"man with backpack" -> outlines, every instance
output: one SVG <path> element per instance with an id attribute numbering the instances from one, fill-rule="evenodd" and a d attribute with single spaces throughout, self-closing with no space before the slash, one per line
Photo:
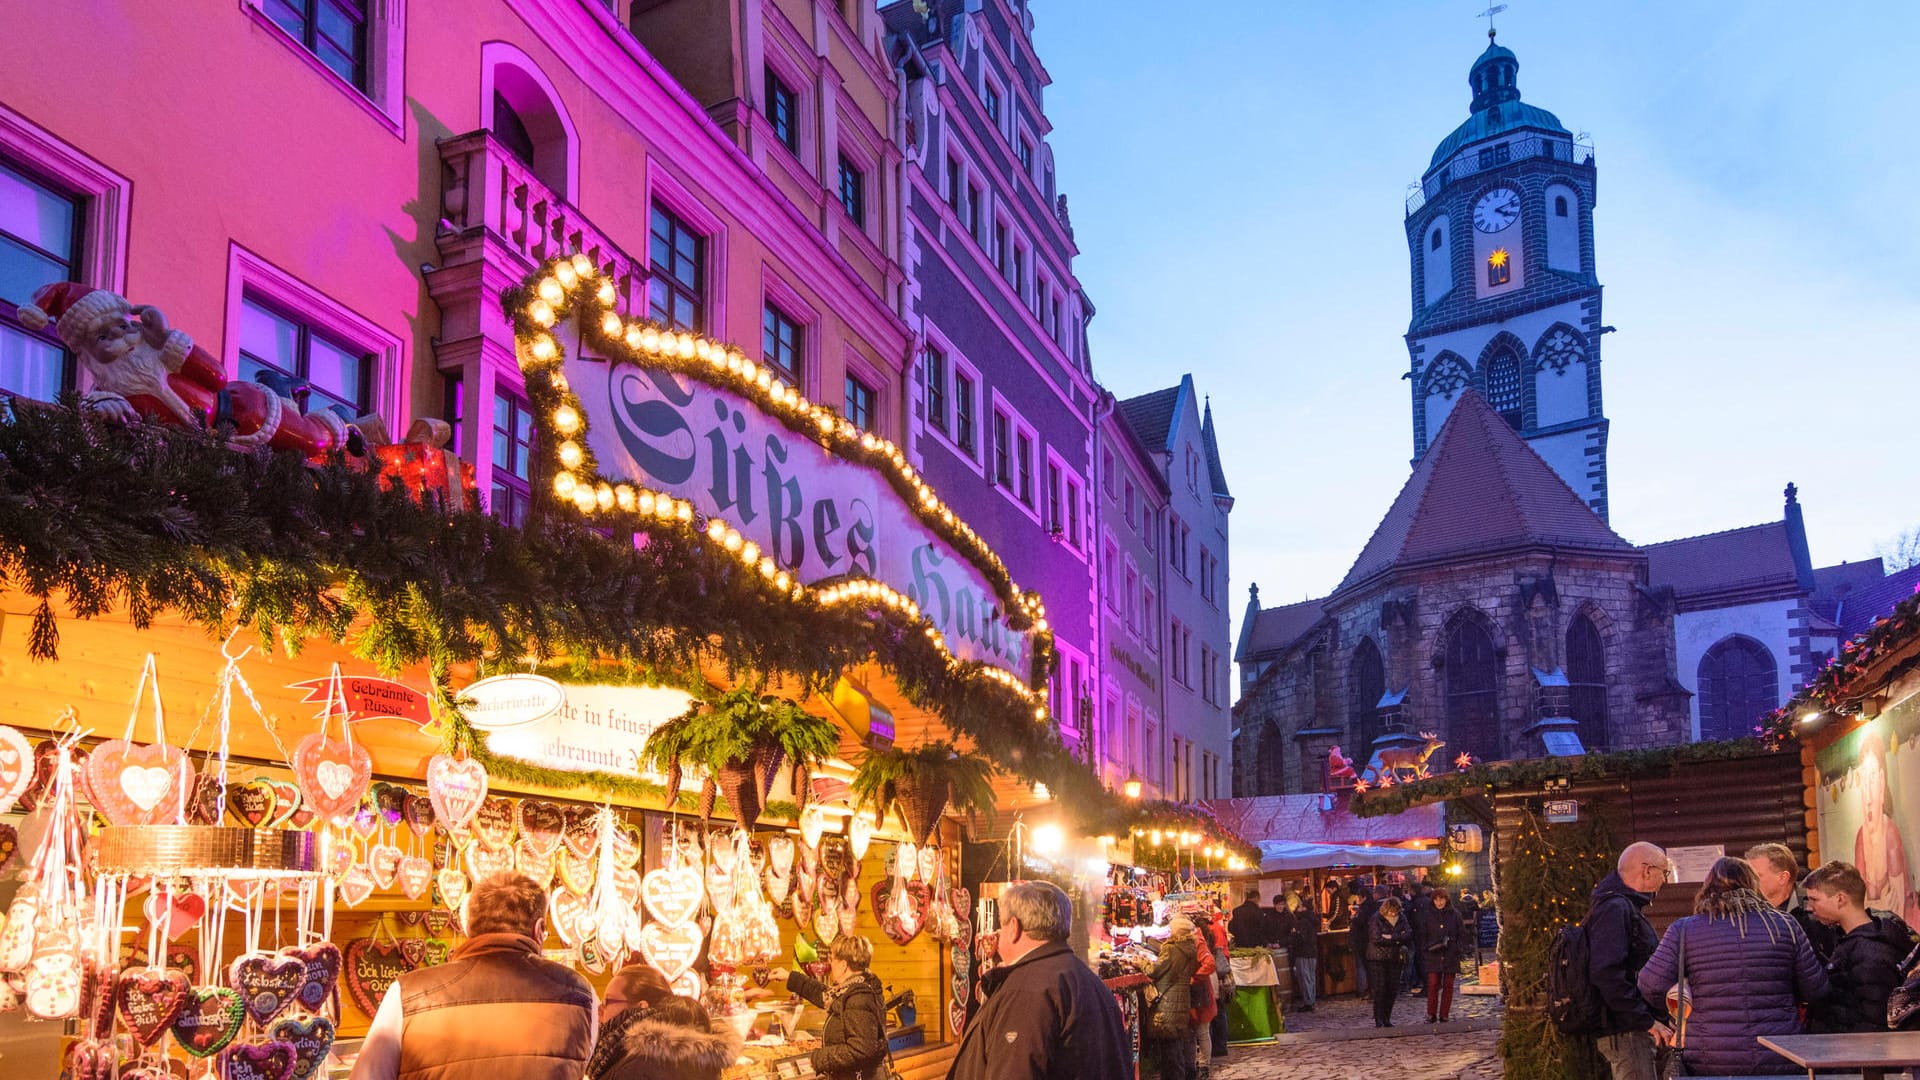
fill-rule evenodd
<path id="1" fill-rule="evenodd" d="M 1644 911 L 1672 870 L 1665 852 L 1651 843 L 1637 842 L 1623 850 L 1615 868 L 1593 891 L 1589 914 L 1579 926 L 1562 930 L 1553 947 L 1549 971 L 1549 1015 L 1562 1034 L 1594 1036 L 1614 1080 L 1657 1080 L 1655 1047 L 1672 1042 L 1673 1032 L 1662 1015 L 1638 993 L 1637 977 L 1660 943 Z"/>

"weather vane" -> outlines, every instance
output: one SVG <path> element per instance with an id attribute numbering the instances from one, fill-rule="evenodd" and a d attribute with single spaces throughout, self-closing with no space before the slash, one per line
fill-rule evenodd
<path id="1" fill-rule="evenodd" d="M 1494 26 L 1494 16 L 1508 9 L 1506 4 L 1496 4 L 1491 6 L 1476 17 L 1488 19 L 1488 35 L 1491 40 L 1496 36 L 1496 30 Z"/>

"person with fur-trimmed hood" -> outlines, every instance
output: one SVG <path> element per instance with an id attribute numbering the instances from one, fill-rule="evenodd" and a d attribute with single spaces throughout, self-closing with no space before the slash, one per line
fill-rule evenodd
<path id="1" fill-rule="evenodd" d="M 639 1014 L 639 1019 L 622 1027 L 620 1055 L 601 1075 L 607 1080 L 716 1080 L 740 1055 L 741 1041 L 733 1031 L 713 1031 L 708 1013 L 700 1003 L 688 997 L 671 994 Z"/>

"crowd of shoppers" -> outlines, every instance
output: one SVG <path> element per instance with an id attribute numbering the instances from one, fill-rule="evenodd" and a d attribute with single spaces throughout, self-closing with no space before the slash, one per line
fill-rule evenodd
<path id="1" fill-rule="evenodd" d="M 1634 843 L 1622 852 L 1612 873 L 1594 891 L 1584 928 L 1590 986 L 1602 1005 L 1602 1018 L 1593 1034 L 1615 1080 L 1650 1080 L 1669 1075 L 1758 1075 L 1795 1073 L 1795 1065 L 1757 1042 L 1760 1037 L 1798 1034 L 1885 1031 L 1889 1026 L 1889 999 L 1920 958 L 1914 933 L 1896 914 L 1867 908 L 1864 878 L 1853 864 L 1832 861 L 1798 880 L 1798 865 L 1790 849 L 1776 843 L 1757 846 L 1741 857 L 1715 860 L 1693 898 L 1691 914 L 1677 919 L 1658 937 L 1644 911 L 1675 872 L 1665 852 L 1650 843 Z"/>

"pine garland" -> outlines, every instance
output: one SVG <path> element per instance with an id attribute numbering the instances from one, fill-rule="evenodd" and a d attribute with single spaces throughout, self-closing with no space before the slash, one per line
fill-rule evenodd
<path id="1" fill-rule="evenodd" d="M 1762 720 L 1755 733 L 1775 746 L 1783 746 L 1796 736 L 1798 719 L 1809 713 L 1841 713 L 1856 710 L 1858 696 L 1873 688 L 1862 683 L 1883 660 L 1920 638 L 1920 591 L 1896 605 L 1889 614 L 1876 620 L 1872 627 L 1847 642 L 1832 660 L 1809 680 L 1788 702 Z"/>
<path id="2" fill-rule="evenodd" d="M 1605 1080 L 1609 1072 L 1590 1040 L 1562 1037 L 1547 1018 L 1544 1001 L 1549 951 L 1558 931 L 1585 918 L 1593 888 L 1608 874 L 1616 855 L 1609 823 L 1597 812 L 1575 823 L 1545 824 L 1527 811 L 1499 868 L 1498 889 L 1501 930 L 1500 943 L 1501 979 L 1508 1003 L 1504 1013 L 1500 1048 L 1508 1080 Z"/>
<path id="3" fill-rule="evenodd" d="M 1779 748 L 1751 738 L 1691 743 L 1653 749 L 1582 755 L 1578 757 L 1548 757 L 1476 765 L 1466 770 L 1354 794 L 1349 805 L 1357 817 L 1372 817 L 1396 814 L 1412 807 L 1500 789 L 1539 787 L 1547 781 L 1563 778 L 1572 781 L 1649 775 L 1692 763 L 1743 758 Z"/>
<path id="4" fill-rule="evenodd" d="M 0 586 L 39 601 L 28 639 L 35 660 L 58 659 L 57 596 L 81 619 L 122 607 L 139 630 L 169 610 L 219 636 L 243 626 L 295 653 L 308 637 L 350 643 L 354 654 L 388 675 L 424 661 L 443 695 L 448 667 L 528 656 L 584 657 L 628 671 L 693 672 L 717 663 L 731 672 L 786 676 L 825 686 L 843 670 L 871 661 L 891 674 L 906 698 L 988 751 L 1016 777 L 1045 783 L 1077 814 L 1096 819 L 1113 801 L 1087 766 L 1073 757 L 1053 724 L 1035 722 L 1032 703 L 974 664 L 950 664 L 914 621 L 898 610 L 799 601 L 776 591 L 703 534 L 675 524 L 612 539 L 568 514 L 550 514 L 523 530 L 483 513 L 428 506 L 341 461 L 312 467 L 292 453 L 235 450 L 206 433 L 147 424 L 117 426 L 78 409 L 70 394 L 58 408 L 20 400 L 0 418 Z M 594 777 L 609 792 L 646 794 L 630 778 Z M 494 758 L 514 780 L 557 786 Z"/>

